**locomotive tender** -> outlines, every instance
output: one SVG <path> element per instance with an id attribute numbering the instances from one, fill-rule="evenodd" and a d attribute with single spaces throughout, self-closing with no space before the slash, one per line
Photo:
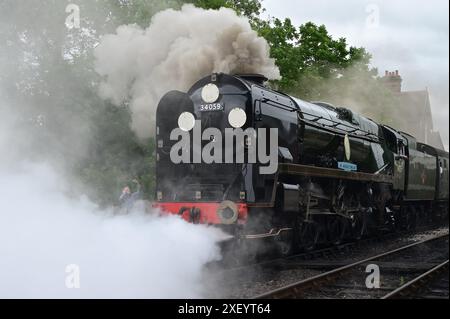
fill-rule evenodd
<path id="1" fill-rule="evenodd" d="M 449 153 L 418 142 L 414 137 L 366 118 L 349 110 L 321 102 L 309 103 L 270 89 L 263 84 L 268 80 L 263 75 L 229 75 L 220 73 L 207 76 L 199 81 L 186 93 L 175 91 L 167 93 L 160 102 L 156 116 L 156 207 L 166 213 L 179 215 L 189 222 L 216 225 L 222 227 L 239 239 L 273 238 L 282 244 L 282 252 L 287 254 L 296 249 L 309 249 L 322 242 L 336 244 L 349 237 L 359 239 L 370 231 L 385 229 L 412 228 L 425 221 L 442 222 L 448 218 Z M 274 174 L 260 174 L 261 163 L 214 163 L 190 162 L 174 164 L 170 157 L 171 148 L 178 142 L 170 138 L 172 130 L 180 126 L 192 136 L 195 125 L 201 125 L 201 129 L 215 128 L 223 132 L 229 128 L 277 129 L 278 133 L 278 149 L 274 150 L 279 160 Z M 236 142 L 246 154 L 253 140 L 249 135 Z M 193 157 L 200 151 L 193 146 L 188 156 Z M 215 137 L 211 137 L 211 141 L 202 141 L 203 145 L 214 141 Z"/>

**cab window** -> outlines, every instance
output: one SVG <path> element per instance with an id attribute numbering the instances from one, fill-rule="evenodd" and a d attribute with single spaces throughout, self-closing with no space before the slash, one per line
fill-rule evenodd
<path id="1" fill-rule="evenodd" d="M 402 141 L 399 141 L 398 146 L 398 154 L 401 155 L 406 155 L 406 150 L 405 146 Z"/>

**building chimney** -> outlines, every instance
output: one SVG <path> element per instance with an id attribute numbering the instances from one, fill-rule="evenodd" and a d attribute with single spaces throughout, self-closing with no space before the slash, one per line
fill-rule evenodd
<path id="1" fill-rule="evenodd" d="M 402 87 L 402 81 L 403 81 L 397 69 L 395 72 L 390 72 L 386 70 L 385 75 L 382 79 L 387 88 L 389 88 L 392 92 L 397 93 L 401 93 Z"/>

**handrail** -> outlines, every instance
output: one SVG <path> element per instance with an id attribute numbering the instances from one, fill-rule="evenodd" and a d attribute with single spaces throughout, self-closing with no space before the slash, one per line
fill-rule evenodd
<path id="1" fill-rule="evenodd" d="M 374 136 L 378 138 L 379 137 L 377 134 L 367 131 L 364 130 L 360 128 L 356 128 L 355 126 L 352 126 L 342 122 L 338 122 L 331 119 L 325 118 L 321 116 L 318 116 L 307 112 L 303 112 L 302 110 L 302 113 L 307 115 L 309 116 L 316 117 L 312 120 L 308 120 L 316 122 L 322 119 L 328 121 L 332 123 L 334 125 L 330 125 L 322 124 L 322 125 L 335 127 L 338 126 L 343 126 L 351 129 L 355 129 L 350 133 L 354 132 L 359 131 L 366 134 L 368 136 Z M 305 119 L 305 121 L 309 121 L 307 120 Z"/>
<path id="2" fill-rule="evenodd" d="M 267 98 L 262 98 L 260 101 L 279 108 L 293 112 L 313 117 L 313 119 L 309 119 L 299 118 L 299 121 L 311 126 L 329 131 L 330 132 L 338 134 L 347 134 L 352 137 L 361 139 L 377 143 L 381 140 L 383 140 L 383 138 L 376 134 L 351 125 L 347 124 L 343 122 L 338 122 L 331 119 L 320 116 L 306 112 L 302 111 L 301 108 L 294 108 L 290 106 L 284 104 Z M 321 120 L 331 122 L 331 124 L 316 123 Z M 342 126 L 352 130 L 346 131 L 338 126 Z M 358 135 L 357 132 L 361 132 Z"/>
<path id="3" fill-rule="evenodd" d="M 378 143 L 383 138 L 375 136 L 374 134 L 375 138 L 372 138 L 366 135 L 360 134 L 355 134 L 351 132 L 343 130 L 338 128 L 334 128 L 327 125 L 321 125 L 310 123 L 310 121 L 302 119 L 299 119 L 299 121 L 304 123 L 307 125 L 314 127 L 333 133 L 343 135 L 347 134 L 350 137 L 352 137 L 364 140 L 371 142 Z"/>

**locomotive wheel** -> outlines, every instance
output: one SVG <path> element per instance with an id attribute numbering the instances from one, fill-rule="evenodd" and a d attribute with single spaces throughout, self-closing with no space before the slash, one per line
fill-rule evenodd
<path id="1" fill-rule="evenodd" d="M 229 267 L 236 267 L 242 264 L 245 260 L 246 254 L 242 253 L 244 252 L 242 246 L 242 241 L 238 240 L 230 240 L 220 244 L 222 258 L 221 262 L 224 266 Z"/>
<path id="2" fill-rule="evenodd" d="M 300 227 L 299 236 L 299 244 L 301 249 L 305 251 L 310 251 L 314 249 L 318 241 L 319 237 L 319 229 L 316 223 L 312 222 L 303 222 Z"/>
<path id="3" fill-rule="evenodd" d="M 334 245 L 338 245 L 342 243 L 345 237 L 346 232 L 347 228 L 347 221 L 344 217 L 340 216 L 331 216 L 328 220 L 327 225 L 327 229 L 328 239 L 330 243 Z"/>
<path id="4" fill-rule="evenodd" d="M 367 232 L 368 221 L 367 220 L 367 216 L 365 212 L 361 211 L 361 212 L 353 214 L 352 216 L 350 226 L 351 224 L 351 235 L 353 239 L 358 240 L 359 240 L 365 236 Z"/>
<path id="5" fill-rule="evenodd" d="M 293 231 L 286 231 L 282 233 L 275 239 L 275 243 L 278 255 L 285 257 L 292 255 L 294 252 L 294 235 Z"/>
<path id="6" fill-rule="evenodd" d="M 396 220 L 396 228 L 399 230 L 409 230 L 408 227 L 408 206 L 403 202 L 404 200 L 402 197 L 400 200 L 401 203 Z"/>
<path id="7" fill-rule="evenodd" d="M 409 210 L 408 208 L 406 211 L 405 218 L 405 225 L 407 230 L 413 230 L 416 228 L 417 224 L 417 213 L 415 207 L 411 206 Z"/>
<path id="8" fill-rule="evenodd" d="M 421 226 L 425 226 L 429 224 L 429 213 L 425 206 L 424 205 L 420 205 L 418 209 L 419 219 L 419 225 Z"/>
<path id="9" fill-rule="evenodd" d="M 238 258 L 237 263 L 239 265 L 245 263 L 252 263 L 256 262 L 258 255 L 258 244 L 250 240 L 242 240 L 239 247 L 240 255 Z"/>
<path id="10" fill-rule="evenodd" d="M 408 231 L 413 229 L 413 217 L 411 212 L 406 209 L 403 211 L 402 212 L 402 225 L 404 229 Z"/>
<path id="11" fill-rule="evenodd" d="M 424 224 L 424 216 L 422 206 L 416 206 L 418 207 L 414 207 L 416 218 L 416 222 L 417 226 L 423 226 Z"/>

